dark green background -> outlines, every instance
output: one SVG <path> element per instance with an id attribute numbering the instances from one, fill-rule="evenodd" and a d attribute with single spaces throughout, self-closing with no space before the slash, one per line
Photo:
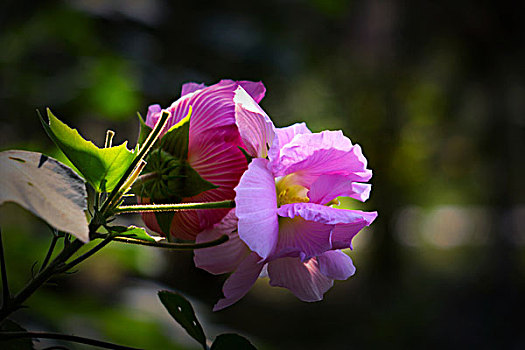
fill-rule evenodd
<path id="1" fill-rule="evenodd" d="M 49 106 L 56 115 L 101 146 L 107 127 L 117 131 L 116 140 L 135 142 L 138 125 L 134 112 L 146 113 L 148 104 L 159 103 L 165 107 L 178 97 L 182 82 L 195 81 L 211 84 L 223 78 L 262 80 L 269 91 L 261 104 L 279 127 L 305 120 L 312 130 L 339 129 L 361 146 L 374 172 L 372 198 L 365 204 L 345 202 L 348 207 L 379 211 L 379 217 L 371 228 L 361 233 L 351 254 L 358 271 L 349 281 L 337 283 L 321 303 L 303 304 L 287 291 L 267 287 L 267 280 L 260 281 L 242 301 L 225 311 L 210 313 L 211 307 L 219 297 L 223 279 L 193 268 L 190 254 L 164 254 L 152 249 L 127 247 L 116 243 L 82 266 L 79 272 L 41 290 L 29 302 L 30 309 L 19 312 L 15 318 L 29 329 L 66 332 L 154 349 L 196 347 L 167 316 L 156 299 L 156 290 L 170 285 L 192 296 L 209 337 L 227 330 L 239 331 L 263 349 L 457 348 L 524 348 L 523 318 L 525 287 L 525 188 L 523 183 L 525 143 L 525 6 L 483 1 L 263 1 L 178 2 L 161 0 L 99 1 L 3 1 L 0 7 L 0 148 L 26 148 L 58 155 L 39 124 L 34 109 Z M 29 277 L 32 263 L 43 258 L 51 235 L 43 224 L 12 204 L 0 208 L 1 225 L 8 256 L 8 272 L 14 288 L 20 288 Z"/>

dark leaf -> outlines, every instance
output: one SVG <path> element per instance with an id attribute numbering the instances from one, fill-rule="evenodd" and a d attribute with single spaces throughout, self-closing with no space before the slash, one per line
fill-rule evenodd
<path id="1" fill-rule="evenodd" d="M 180 294 L 168 291 L 159 291 L 158 295 L 162 303 L 170 314 L 188 333 L 192 337 L 202 345 L 205 350 L 206 348 L 206 338 L 203 330 L 195 315 L 194 311 L 190 303 Z"/>
<path id="2" fill-rule="evenodd" d="M 137 142 L 137 148 L 144 143 L 148 136 L 151 132 L 152 128 L 147 125 L 146 124 L 143 118 L 140 113 L 137 112 L 137 117 L 138 115 L 140 125 L 139 134 Z"/>
<path id="3" fill-rule="evenodd" d="M 187 160 L 188 156 L 189 131 L 190 125 L 190 119 L 192 111 L 191 105 L 187 116 L 181 120 L 167 131 L 165 135 L 162 136 L 161 143 L 161 148 L 172 155 L 176 158 L 183 160 Z"/>
<path id="4" fill-rule="evenodd" d="M 243 337 L 237 334 L 231 333 L 226 333 L 218 336 L 216 338 L 212 345 L 210 350 L 228 350 L 232 349 L 239 350 L 256 350 L 256 348 L 250 341 Z"/>

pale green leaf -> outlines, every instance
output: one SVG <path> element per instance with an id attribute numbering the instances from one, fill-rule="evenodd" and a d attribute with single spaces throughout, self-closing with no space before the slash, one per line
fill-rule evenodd
<path id="1" fill-rule="evenodd" d="M 47 111 L 49 125 L 40 117 L 43 126 L 49 136 L 84 177 L 98 192 L 110 192 L 118 183 L 134 159 L 135 154 L 127 148 L 127 141 L 120 145 L 108 148 L 99 148 L 91 142 L 86 140 L 79 134 L 77 130 L 71 128 L 54 116 L 48 108 Z"/>
<path id="2" fill-rule="evenodd" d="M 107 226 L 106 228 L 110 232 L 116 234 L 120 237 L 126 237 L 144 241 L 156 242 L 164 238 L 162 237 L 155 237 L 148 234 L 144 228 L 138 227 L 132 225 L 128 227 L 124 226 Z"/>

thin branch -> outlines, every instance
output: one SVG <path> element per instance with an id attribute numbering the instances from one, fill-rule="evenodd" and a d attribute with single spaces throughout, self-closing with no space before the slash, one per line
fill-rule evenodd
<path id="1" fill-rule="evenodd" d="M 227 235 L 223 235 L 216 240 L 202 243 L 176 243 L 158 242 L 154 242 L 139 240 L 131 238 L 121 237 L 116 237 L 112 239 L 115 241 L 133 244 L 154 247 L 169 249 L 174 250 L 190 250 L 206 248 L 216 246 L 226 242 L 229 239 Z"/>
<path id="2" fill-rule="evenodd" d="M 193 203 L 163 204 L 130 205 L 124 206 L 120 206 L 114 209 L 114 214 L 116 215 L 126 213 L 155 212 L 177 211 L 182 210 L 209 209 L 230 208 L 234 208 L 236 203 L 232 200 L 226 200 L 224 201 L 213 202 Z"/>
<path id="3" fill-rule="evenodd" d="M 54 258 L 42 272 L 37 274 L 21 291 L 12 298 L 9 304 L 4 304 L 0 310 L 0 322 L 2 321 L 13 312 L 21 307 L 23 303 L 28 298 L 43 284 L 48 281 L 51 276 L 56 272 L 58 266 L 61 265 L 83 246 L 83 242 L 79 240 L 75 240 L 68 245 L 64 247 L 62 251 Z"/>
<path id="4" fill-rule="evenodd" d="M 54 234 L 49 248 L 45 258 L 39 270 L 39 273 L 46 267 L 49 262 L 50 258 L 51 258 L 54 251 L 54 249 L 58 239 L 58 236 Z"/>
<path id="5" fill-rule="evenodd" d="M 104 247 L 108 244 L 110 243 L 113 238 L 112 236 L 107 236 L 105 239 L 90 250 L 58 269 L 57 268 L 57 272 L 64 272 L 68 270 L 82 262 L 93 255 Z"/>
<path id="6" fill-rule="evenodd" d="M 40 332 L 2 332 L 0 335 L 0 339 L 5 340 L 24 338 L 54 339 L 60 340 L 64 340 L 88 345 L 96 346 L 101 348 L 119 350 L 138 350 L 138 348 L 135 348 L 111 343 L 83 337 L 72 335 L 56 333 Z"/>
<path id="7" fill-rule="evenodd" d="M 10 302 L 11 298 L 8 282 L 6 267 L 5 262 L 5 258 L 3 245 L 2 238 L 1 227 L 0 230 L 0 265 L 2 277 L 3 303 L 2 308 L 3 308 Z"/>

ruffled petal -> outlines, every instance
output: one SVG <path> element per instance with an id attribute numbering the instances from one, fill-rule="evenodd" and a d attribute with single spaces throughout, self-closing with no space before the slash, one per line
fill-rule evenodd
<path id="1" fill-rule="evenodd" d="M 366 169 L 367 162 L 362 153 L 359 145 L 352 145 L 349 139 L 344 136 L 341 131 L 324 131 L 324 132 L 313 134 L 304 134 L 296 135 L 290 142 L 280 149 L 280 153 L 278 159 L 272 161 L 271 166 L 275 176 L 283 176 L 288 174 L 295 173 L 301 178 L 301 185 L 309 187 L 319 176 L 331 174 L 344 175 L 351 181 L 362 182 L 366 182 L 371 178 L 372 174 L 371 170 Z"/>
<path id="2" fill-rule="evenodd" d="M 355 268 L 351 259 L 348 255 L 339 250 L 332 250 L 325 253 L 317 257 L 319 268 L 322 274 L 331 279 L 340 280 L 345 280 L 352 276 L 355 272 Z"/>
<path id="3" fill-rule="evenodd" d="M 194 250 L 194 261 L 196 266 L 213 274 L 221 274 L 234 271 L 250 252 L 246 245 L 239 237 L 237 231 L 237 219 L 235 215 L 235 209 L 232 209 L 222 220 L 211 229 L 206 230 L 200 233 L 196 238 L 196 243 L 202 243 L 212 241 L 217 239 L 223 235 L 227 235 L 230 240 L 217 246 Z"/>
<path id="4" fill-rule="evenodd" d="M 300 300 L 310 302 L 322 300 L 324 293 L 333 286 L 333 280 L 327 277 L 320 271 L 317 259 L 313 258 L 303 263 L 299 258 L 287 257 L 268 262 L 268 272 L 270 279 L 270 285 L 283 287 L 288 289 L 294 293 Z"/>
<path id="5" fill-rule="evenodd" d="M 268 148 L 272 145 L 275 134 L 273 124 L 269 117 L 242 87 L 238 87 L 235 93 L 234 101 L 235 103 L 235 117 L 239 132 L 244 143 L 247 153 L 253 157 L 263 158 L 267 157 Z"/>
<path id="6" fill-rule="evenodd" d="M 371 189 L 371 185 L 353 182 L 349 181 L 347 177 L 343 175 L 321 175 L 312 185 L 307 195 L 311 202 L 321 204 L 325 204 L 338 197 L 339 196 L 346 196 L 354 198 L 364 202 L 368 199 Z"/>
<path id="7" fill-rule="evenodd" d="M 271 259 L 278 257 L 286 256 L 292 253 L 296 253 L 304 260 L 323 253 L 331 249 L 331 233 L 334 226 L 312 221 L 307 221 L 300 217 L 291 218 L 285 217 L 279 219 L 279 237 L 274 255 L 272 254 Z"/>
<path id="8" fill-rule="evenodd" d="M 354 212 L 354 214 L 362 218 L 352 223 L 345 223 L 337 224 L 333 230 L 331 239 L 333 248 L 338 249 L 353 248 L 352 243 L 352 239 L 356 236 L 358 232 L 366 226 L 368 226 L 374 221 L 377 216 L 377 212 L 365 212 L 353 210 L 346 210 L 349 211 Z"/>
<path id="9" fill-rule="evenodd" d="M 268 153 L 268 158 L 272 161 L 276 161 L 279 157 L 280 153 L 280 149 L 290 142 L 296 135 L 303 134 L 310 134 L 312 133 L 307 127 L 305 123 L 297 123 L 287 127 L 279 128 L 275 128 L 275 136 L 271 147 Z"/>
<path id="10" fill-rule="evenodd" d="M 282 217 L 294 218 L 298 216 L 306 220 L 329 225 L 335 225 L 331 233 L 331 249 L 338 249 L 351 248 L 351 242 L 353 237 L 363 228 L 371 224 L 377 216 L 377 212 L 366 212 L 354 210 L 339 209 L 312 203 L 294 203 L 281 206 L 277 211 L 278 215 Z"/>
<path id="11" fill-rule="evenodd" d="M 205 88 L 207 86 L 203 83 L 201 83 L 190 82 L 182 85 L 181 93 L 181 97 L 194 92 Z"/>
<path id="12" fill-rule="evenodd" d="M 264 265 L 263 261 L 257 254 L 253 252 L 245 258 L 234 273 L 227 279 L 223 287 L 224 298 L 219 300 L 214 306 L 213 311 L 217 311 L 225 308 L 235 303 L 243 297 L 251 288 L 259 276 Z"/>
<path id="13" fill-rule="evenodd" d="M 236 214 L 239 220 L 238 228 L 240 238 L 248 245 L 251 250 L 257 252 L 262 258 L 267 258 L 276 246 L 278 235 L 278 229 L 277 202 L 274 178 L 267 168 L 268 160 L 259 158 L 253 160 L 244 174 L 235 190 L 237 195 L 235 200 L 236 204 Z"/>

